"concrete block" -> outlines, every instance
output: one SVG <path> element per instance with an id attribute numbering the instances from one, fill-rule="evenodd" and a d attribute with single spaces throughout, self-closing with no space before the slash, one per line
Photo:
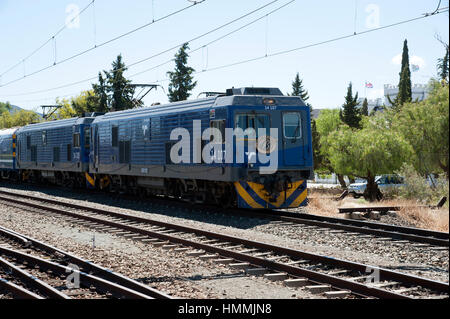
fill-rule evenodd
<path id="1" fill-rule="evenodd" d="M 248 263 L 235 263 L 234 264 L 230 264 L 228 265 L 232 268 L 239 269 L 246 269 L 250 267 L 250 264 Z"/>
<path id="2" fill-rule="evenodd" d="M 156 247 L 163 247 L 161 246 L 167 245 L 170 243 L 166 241 L 167 242 L 153 242 L 152 245 Z"/>
<path id="3" fill-rule="evenodd" d="M 286 280 L 288 277 L 286 273 L 272 273 L 270 274 L 265 274 L 264 277 L 265 278 L 269 280 L 275 281 Z"/>
<path id="4" fill-rule="evenodd" d="M 351 291 L 343 290 L 339 290 L 341 291 L 331 291 L 325 292 L 325 296 L 330 299 L 339 298 L 343 298 L 351 294 Z"/>
<path id="5" fill-rule="evenodd" d="M 326 292 L 331 290 L 331 286 L 329 285 L 314 285 L 312 286 L 306 286 L 306 289 L 311 292 L 317 294 Z"/>
<path id="6" fill-rule="evenodd" d="M 371 219 L 376 220 L 380 220 L 381 218 L 381 213 L 377 211 L 372 211 L 370 212 L 368 217 Z"/>
<path id="7" fill-rule="evenodd" d="M 364 220 L 363 213 L 359 212 L 352 212 L 351 215 L 351 219 L 358 220 Z"/>
<path id="8" fill-rule="evenodd" d="M 194 257 L 203 255 L 206 252 L 202 251 L 190 251 L 192 252 L 187 252 L 186 254 L 187 256 L 191 256 Z"/>
<path id="9" fill-rule="evenodd" d="M 268 269 L 264 268 L 250 268 L 245 270 L 248 275 L 258 276 L 259 275 L 263 275 L 267 273 L 268 271 Z"/>
<path id="10" fill-rule="evenodd" d="M 178 247 L 178 245 L 165 245 L 161 247 L 165 250 L 169 250 L 174 249 Z"/>
<path id="11" fill-rule="evenodd" d="M 227 259 L 217 259 L 213 261 L 217 263 L 220 264 L 230 264 L 234 262 L 236 260 L 229 258 L 225 258 Z"/>
<path id="12" fill-rule="evenodd" d="M 175 248 L 174 251 L 177 252 L 185 252 L 190 250 L 190 248 L 181 247 L 179 248 Z"/>
<path id="13" fill-rule="evenodd" d="M 303 287 L 307 285 L 308 284 L 308 280 L 304 278 L 301 278 L 297 279 L 290 279 L 284 280 L 284 284 L 288 287 Z"/>
<path id="14" fill-rule="evenodd" d="M 208 260 L 215 259 L 219 256 L 215 255 L 202 255 L 198 257 L 203 260 Z"/>

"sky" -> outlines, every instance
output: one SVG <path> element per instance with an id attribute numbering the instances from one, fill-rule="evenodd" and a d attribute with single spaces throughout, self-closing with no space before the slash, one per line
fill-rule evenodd
<path id="1" fill-rule="evenodd" d="M 135 83 L 159 84 L 163 87 L 149 93 L 144 100 L 146 106 L 156 102 L 167 103 L 167 71 L 173 70 L 175 64 L 171 60 L 181 44 L 244 15 L 269 3 L 270 5 L 222 29 L 190 42 L 190 49 L 199 49 L 190 54 L 189 63 L 196 71 L 197 86 L 192 93 L 191 100 L 206 91 L 224 91 L 228 88 L 249 86 L 262 87 L 279 87 L 284 94 L 292 91 L 291 85 L 298 71 L 309 94 L 313 108 L 335 108 L 343 105 L 349 81 L 361 97 L 375 98 L 382 97 L 384 84 L 398 84 L 403 43 L 407 38 L 411 63 L 421 68 L 411 76 L 413 83 L 427 83 L 431 77 L 436 76 L 436 61 L 446 53 L 443 45 L 434 38 L 437 34 L 448 44 L 449 16 L 447 12 L 378 31 L 374 29 L 417 17 L 435 11 L 440 0 L 398 0 L 394 1 L 358 0 L 325 1 L 257 0 L 207 0 L 164 19 L 160 19 L 192 4 L 191 0 L 128 0 L 75 0 L 0 0 L 0 41 L 1 45 L 0 72 L 0 100 L 27 109 L 41 112 L 40 105 L 54 104 L 57 98 L 68 98 L 90 88 L 96 80 L 67 85 L 94 77 L 102 70 L 110 70 L 112 61 L 121 53 L 127 66 L 162 52 L 167 52 L 130 67 L 124 74 Z M 353 34 L 354 36 L 278 55 L 273 54 Z M 95 46 L 149 23 L 155 22 L 133 33 L 94 49 Z M 259 18 L 260 20 L 211 44 L 207 44 Z M 93 50 L 65 62 L 60 62 L 88 49 Z M 440 8 L 448 7 L 449 0 L 441 0 Z M 373 84 L 373 89 L 365 89 L 366 81 Z M 28 75 L 45 67 L 49 68 L 33 75 Z M 238 64 L 256 58 L 260 60 Z M 44 46 L 31 55 L 38 48 L 47 42 Z"/>

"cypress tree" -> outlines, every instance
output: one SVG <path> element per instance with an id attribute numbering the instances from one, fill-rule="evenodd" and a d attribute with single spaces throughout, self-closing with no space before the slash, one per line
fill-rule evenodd
<path id="1" fill-rule="evenodd" d="M 171 82 L 170 83 L 168 88 L 169 92 L 168 97 L 170 102 L 183 101 L 188 99 L 191 94 L 190 93 L 195 87 L 198 83 L 193 81 L 193 77 L 192 74 L 196 71 L 192 68 L 187 66 L 187 61 L 189 56 L 186 51 L 189 49 L 188 43 L 183 44 L 183 45 L 175 56 L 175 68 L 174 72 L 167 72 Z"/>
<path id="2" fill-rule="evenodd" d="M 369 115 L 368 108 L 368 102 L 367 98 L 365 98 L 362 105 L 361 110 L 361 115 L 367 116 Z"/>
<path id="3" fill-rule="evenodd" d="M 358 98 L 358 93 L 353 97 L 352 87 L 352 83 L 350 82 L 347 90 L 347 94 L 345 98 L 345 102 L 342 107 L 340 114 L 341 120 L 348 125 L 353 128 L 359 128 L 361 119 L 360 112 L 358 107 L 359 103 L 357 102 Z"/>
<path id="4" fill-rule="evenodd" d="M 402 58 L 402 65 L 400 75 L 400 79 L 398 87 L 398 93 L 397 97 L 392 102 L 388 95 L 388 99 L 394 109 L 399 110 L 403 104 L 412 101 L 412 92 L 411 77 L 411 73 L 409 65 L 409 52 L 407 42 L 405 38 L 403 49 Z"/>
<path id="5" fill-rule="evenodd" d="M 308 92 L 303 86 L 303 80 L 300 79 L 299 73 L 297 73 L 295 78 L 293 82 L 292 83 L 292 87 L 293 91 L 292 92 L 292 96 L 297 96 L 301 98 L 306 104 L 309 108 L 311 113 L 312 113 L 312 108 L 311 104 L 307 103 L 309 96 Z"/>

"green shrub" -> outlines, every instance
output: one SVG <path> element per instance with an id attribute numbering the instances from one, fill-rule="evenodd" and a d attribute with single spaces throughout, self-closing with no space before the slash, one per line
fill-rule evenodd
<path id="1" fill-rule="evenodd" d="M 412 165 L 404 164 L 402 168 L 396 173 L 405 178 L 405 187 L 393 189 L 385 193 L 386 197 L 397 198 L 413 199 L 423 204 L 435 205 L 443 196 L 449 197 L 449 184 L 445 176 L 443 175 L 435 179 L 435 185 L 433 185 L 425 178 L 416 172 L 416 171 Z M 446 205 L 448 208 L 448 200 Z"/>

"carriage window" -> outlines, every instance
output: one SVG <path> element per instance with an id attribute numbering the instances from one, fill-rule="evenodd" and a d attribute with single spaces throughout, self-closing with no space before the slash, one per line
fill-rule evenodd
<path id="1" fill-rule="evenodd" d="M 27 135 L 26 138 L 26 146 L 28 150 L 31 148 L 31 135 Z"/>
<path id="2" fill-rule="evenodd" d="M 289 112 L 291 113 L 287 113 L 283 114 L 283 118 L 284 134 L 285 138 L 290 139 L 296 139 L 301 138 L 301 120 L 300 113 L 296 112 Z"/>
<path id="3" fill-rule="evenodd" d="M 238 114 L 236 117 L 236 128 L 240 128 L 244 130 L 244 131 L 249 128 L 251 128 L 255 129 L 256 133 L 257 135 L 258 133 L 258 129 L 265 128 L 266 130 L 266 134 L 269 134 L 270 126 L 270 116 L 265 114 Z"/>

